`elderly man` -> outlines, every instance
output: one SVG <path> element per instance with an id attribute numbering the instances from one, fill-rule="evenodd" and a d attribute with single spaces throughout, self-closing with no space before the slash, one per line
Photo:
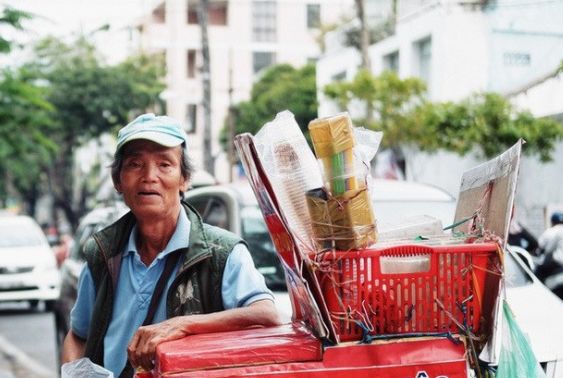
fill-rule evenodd
<path id="1" fill-rule="evenodd" d="M 187 154 L 187 137 L 180 124 L 169 117 L 144 114 L 120 130 L 112 170 L 113 184 L 131 211 L 112 225 L 93 235 L 83 248 L 87 261 L 79 280 L 77 301 L 71 313 L 71 329 L 64 340 L 63 361 L 70 361 L 85 356 L 112 371 L 116 377 L 132 376 L 133 368 L 152 369 L 156 346 L 161 342 L 180 338 L 190 334 L 240 329 L 252 326 L 271 326 L 279 323 L 272 294 L 265 285 L 263 277 L 255 268 L 245 242 L 232 233 L 203 223 L 196 211 L 181 200 L 183 192 L 187 190 L 192 170 Z"/>

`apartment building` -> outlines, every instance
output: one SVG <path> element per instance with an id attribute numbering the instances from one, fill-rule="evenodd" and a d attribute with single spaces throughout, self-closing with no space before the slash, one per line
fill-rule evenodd
<path id="1" fill-rule="evenodd" d="M 563 59 L 563 1 L 495 0 L 397 0 L 397 20 L 395 34 L 369 47 L 372 73 L 379 73 L 385 69 L 395 70 L 401 77 L 419 77 L 427 83 L 429 99 L 437 101 L 458 101 L 476 92 L 494 91 L 516 99 L 515 104 L 539 116 L 563 117 L 563 102 L 555 95 L 531 95 L 533 86 L 548 87 L 544 79 L 554 76 Z M 537 234 L 544 226 L 545 214 L 552 204 L 563 202 L 563 180 L 560 175 L 563 158 L 563 143 L 554 152 L 554 162 L 544 165 L 534 158 L 525 157 L 522 162 L 516 199 L 519 210 L 516 214 L 529 220 L 529 225 Z M 445 188 L 453 194 L 457 193 L 460 173 L 482 161 L 473 155 L 463 158 L 451 153 L 441 152 L 431 155 L 405 149 L 408 179 L 435 184 Z M 341 110 L 335 103 L 325 98 L 320 90 L 325 85 L 336 80 L 352 79 L 358 70 L 360 58 L 356 49 L 335 45 L 327 47 L 327 53 L 317 62 L 317 85 L 319 89 L 319 116 L 327 116 Z M 561 81 L 556 78 L 549 81 L 549 85 L 563 86 Z M 550 93 L 562 93 L 561 89 L 553 89 Z M 543 89 L 537 93 L 549 93 Z"/>
<path id="2" fill-rule="evenodd" d="M 350 17 L 354 13 L 353 0 L 210 0 L 208 17 L 209 23 L 208 31 L 211 67 L 211 115 L 213 147 L 212 155 L 216 156 L 215 175 L 219 181 L 224 182 L 230 177 L 226 154 L 218 143 L 219 134 L 225 122 L 229 106 L 248 99 L 253 84 L 263 70 L 272 64 L 287 63 L 297 67 L 317 60 L 321 52 L 317 38 L 320 32 L 319 25 L 338 22 L 342 17 Z M 167 70 L 166 83 L 167 87 L 162 96 L 166 103 L 167 113 L 171 116 L 184 121 L 190 136 L 190 149 L 196 165 L 201 167 L 203 158 L 203 120 L 201 63 L 201 37 L 197 14 L 198 0 L 164 0 L 156 3 L 151 14 L 146 16 L 139 24 L 140 44 L 144 51 L 165 53 Z"/>

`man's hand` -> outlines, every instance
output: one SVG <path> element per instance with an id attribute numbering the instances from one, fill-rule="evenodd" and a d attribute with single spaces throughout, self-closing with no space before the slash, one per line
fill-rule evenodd
<path id="1" fill-rule="evenodd" d="M 133 367 L 141 367 L 146 370 L 151 370 L 154 366 L 154 358 L 157 345 L 162 342 L 182 338 L 188 335 L 186 331 L 186 326 L 189 321 L 188 316 L 182 316 L 169 319 L 160 323 L 141 327 L 137 330 L 127 348 L 128 356 L 130 362 Z"/>
<path id="2" fill-rule="evenodd" d="M 154 361 L 157 345 L 162 342 L 178 339 L 193 334 L 229 331 L 247 328 L 253 326 L 274 326 L 280 324 L 278 314 L 273 302 L 267 299 L 256 301 L 248 306 L 207 314 L 188 315 L 175 317 L 156 324 L 140 327 L 134 335 L 127 349 L 129 361 L 134 368 L 141 367 L 146 370 L 151 370 L 154 366 Z"/>

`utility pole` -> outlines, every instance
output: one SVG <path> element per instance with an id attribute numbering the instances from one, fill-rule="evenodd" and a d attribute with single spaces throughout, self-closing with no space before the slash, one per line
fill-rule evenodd
<path id="1" fill-rule="evenodd" d="M 365 0 L 355 0 L 357 16 L 359 20 L 360 24 L 360 51 L 362 60 L 361 67 L 369 70 L 371 66 L 369 56 L 369 43 L 370 45 L 369 36 L 369 31 L 366 18 L 365 5 Z"/>
<path id="2" fill-rule="evenodd" d="M 203 161 L 204 169 L 215 177 L 214 157 L 212 151 L 212 135 L 211 112 L 211 88 L 210 65 L 210 58 L 208 34 L 208 16 L 209 0 L 199 0 L 198 11 L 198 21 L 201 31 L 203 67 L 202 65 L 202 77 L 203 97 L 202 101 L 204 117 L 203 156 Z"/>
<path id="3" fill-rule="evenodd" d="M 232 71 L 232 48 L 229 51 L 229 64 L 228 79 L 229 83 L 228 92 L 229 97 L 228 116 L 228 128 L 229 132 L 228 149 L 229 175 L 229 182 L 233 182 L 233 166 L 236 160 L 234 148 L 235 126 L 233 103 L 233 94 Z"/>
<path id="4" fill-rule="evenodd" d="M 371 64 L 369 56 L 369 44 L 370 46 L 369 29 L 367 23 L 365 8 L 365 0 L 355 0 L 357 16 L 359 20 L 360 24 L 360 44 L 361 64 L 361 68 L 368 71 L 371 71 Z M 373 104 L 367 100 L 366 105 L 366 115 L 365 113 L 366 124 L 365 126 L 369 128 L 373 120 Z"/>

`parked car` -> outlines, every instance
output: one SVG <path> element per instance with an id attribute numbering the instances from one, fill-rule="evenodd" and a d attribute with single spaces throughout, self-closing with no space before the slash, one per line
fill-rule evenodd
<path id="1" fill-rule="evenodd" d="M 54 305 L 56 329 L 57 345 L 61 347 L 65 336 L 69 330 L 70 318 L 70 312 L 76 300 L 77 292 L 78 279 L 85 260 L 82 254 L 82 247 L 86 241 L 93 233 L 102 229 L 118 219 L 127 212 L 128 208 L 122 203 L 118 202 L 114 204 L 115 205 L 96 208 L 83 217 L 75 233 L 73 243 L 68 258 L 65 259 L 60 268 L 60 293 Z"/>
<path id="2" fill-rule="evenodd" d="M 1 215 L 0 220 L 0 301 L 4 302 L 21 301 L 27 301 L 33 309 L 37 308 L 40 302 L 44 301 L 46 310 L 51 310 L 55 301 L 59 296 L 59 273 L 56 264 L 56 260 L 45 235 L 40 227 L 34 219 L 28 216 L 18 215 Z"/>
<path id="3" fill-rule="evenodd" d="M 561 321 L 563 317 L 563 301 L 548 289 L 532 272 L 525 262 L 529 257 L 527 251 L 519 247 L 509 246 L 505 255 L 505 271 L 506 295 L 509 304 L 519 325 L 529 338 L 536 357 L 542 366 L 548 378 L 563 378 L 563 325 Z"/>

